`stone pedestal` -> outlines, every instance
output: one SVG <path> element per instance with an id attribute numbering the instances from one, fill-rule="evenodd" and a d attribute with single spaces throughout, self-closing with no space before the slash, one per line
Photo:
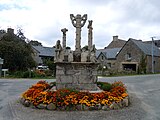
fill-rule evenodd
<path id="1" fill-rule="evenodd" d="M 85 62 L 74 62 L 70 63 L 61 62 L 57 63 L 56 64 L 56 85 L 57 89 L 68 88 L 79 90 L 84 90 L 93 91 L 98 90 L 97 83 L 96 85 L 97 79 L 97 68 L 98 64 L 97 63 Z"/>

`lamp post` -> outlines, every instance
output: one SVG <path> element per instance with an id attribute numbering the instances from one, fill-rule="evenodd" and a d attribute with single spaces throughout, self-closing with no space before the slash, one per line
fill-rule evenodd
<path id="1" fill-rule="evenodd" d="M 152 38 L 152 73 L 154 73 L 154 48 L 153 47 L 154 47 L 153 43 L 154 45 L 154 38 L 156 37 L 150 37 Z"/>

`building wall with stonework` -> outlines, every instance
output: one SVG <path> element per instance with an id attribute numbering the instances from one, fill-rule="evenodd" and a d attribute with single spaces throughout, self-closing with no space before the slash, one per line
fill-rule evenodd
<path id="1" fill-rule="evenodd" d="M 160 72 L 160 57 L 154 57 L 153 60 L 154 61 L 153 64 L 154 68 L 153 68 L 155 73 L 156 73 Z M 148 73 L 151 73 L 152 71 L 152 56 L 147 56 L 147 68 L 146 69 Z"/>
<path id="2" fill-rule="evenodd" d="M 107 56 L 105 56 L 102 52 L 97 59 L 99 64 L 98 71 L 98 75 L 107 75 L 113 72 L 115 71 L 113 70 L 117 69 L 115 67 L 117 66 L 115 65 L 116 63 L 116 59 L 108 59 Z"/>
<path id="3" fill-rule="evenodd" d="M 102 67 L 107 65 L 107 60 L 106 56 L 102 53 L 101 52 L 97 59 L 98 63 L 101 63 L 98 65 L 102 66 Z"/>
<path id="4" fill-rule="evenodd" d="M 116 58 L 116 67 L 115 71 L 120 72 L 124 71 L 128 71 L 132 70 L 133 71 L 138 72 L 138 68 L 140 68 L 140 65 L 142 61 L 142 57 L 143 55 L 146 59 L 145 58 L 146 66 L 146 71 L 147 73 L 151 73 L 152 71 L 152 56 L 150 55 L 151 51 L 151 47 L 150 48 L 151 44 L 150 45 L 146 44 L 141 41 L 137 40 L 128 40 L 119 53 Z M 154 71 L 155 73 L 160 72 L 160 56 L 155 56 L 153 57 L 154 61 Z M 139 46 L 144 47 L 143 48 L 143 51 L 142 48 L 139 48 L 141 47 Z M 140 45 L 138 46 L 136 45 Z M 148 53 L 150 54 L 147 54 Z"/>
<path id="5" fill-rule="evenodd" d="M 118 72 L 122 72 L 120 71 L 126 70 L 125 68 L 125 64 L 127 67 L 127 65 L 132 67 L 133 66 L 135 71 L 139 70 L 138 69 L 138 66 L 140 62 L 141 58 L 144 53 L 143 53 L 131 40 L 127 42 L 121 50 L 117 56 L 116 61 L 115 70 Z"/>

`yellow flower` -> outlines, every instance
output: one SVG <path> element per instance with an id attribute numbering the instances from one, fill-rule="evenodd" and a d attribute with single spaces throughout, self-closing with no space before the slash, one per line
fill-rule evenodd
<path id="1" fill-rule="evenodd" d="M 123 93 L 121 96 L 124 98 L 128 96 L 128 94 L 127 93 Z"/>
<path id="2" fill-rule="evenodd" d="M 107 99 L 103 99 L 101 102 L 101 104 L 105 105 L 108 104 L 108 100 Z"/>

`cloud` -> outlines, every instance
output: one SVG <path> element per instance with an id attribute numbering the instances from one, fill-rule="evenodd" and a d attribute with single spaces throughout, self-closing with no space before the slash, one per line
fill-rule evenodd
<path id="1" fill-rule="evenodd" d="M 131 37 L 139 39 L 150 40 L 150 36 L 158 36 L 160 32 L 159 28 L 160 26 L 160 9 L 159 4 L 160 6 L 160 1 L 158 0 L 124 0 L 92 0 L 60 0 L 56 1 L 50 0 L 33 0 L 35 1 L 27 0 L 1 0 L 0 5 L 0 27 L 4 29 L 8 27 L 17 28 L 17 26 L 21 26 L 24 31 L 26 37 L 32 40 L 37 40 L 41 42 L 45 46 L 53 46 L 58 39 L 62 39 L 62 35 L 61 30 L 63 28 L 68 28 L 67 37 L 67 46 L 71 46 L 74 50 L 75 42 L 75 29 L 72 24 L 69 15 L 72 14 L 76 15 L 77 14 L 88 14 L 88 20 L 93 20 L 93 36 L 94 34 L 93 40 L 97 48 L 103 48 L 112 41 L 112 36 L 117 35 L 121 38 L 127 40 Z M 87 29 L 88 21 L 82 29 L 82 46 L 87 45 Z"/>

